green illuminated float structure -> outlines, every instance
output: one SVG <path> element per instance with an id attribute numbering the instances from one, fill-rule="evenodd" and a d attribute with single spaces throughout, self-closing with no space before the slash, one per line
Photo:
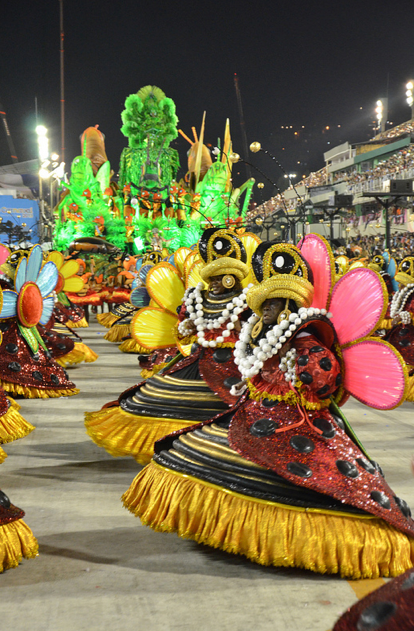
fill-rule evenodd
<path id="1" fill-rule="evenodd" d="M 229 159 L 232 149 L 229 125 L 227 120 L 222 150 L 216 149 L 216 162 L 212 161 L 210 152 L 204 144 L 205 113 L 199 137 L 194 133 L 194 142 L 177 129 L 178 120 L 174 102 L 155 86 L 146 86 L 127 98 L 122 116 L 122 132 L 128 139 L 128 146 L 121 154 L 118 185 L 110 181 L 110 166 L 106 156 L 102 134 L 95 128 L 88 128 L 82 136 L 83 154 L 73 160 L 69 186 L 65 185 L 67 192 L 57 207 L 55 246 L 63 251 L 78 237 L 102 236 L 120 249 L 140 253 L 149 248 L 173 250 L 196 243 L 206 226 L 242 226 L 250 200 L 254 179 L 250 179 L 238 189 L 232 189 L 231 176 L 232 163 Z M 169 145 L 177 138 L 179 131 L 191 144 L 188 159 L 188 171 L 184 179 L 177 183 L 176 178 L 180 164 L 178 152 Z"/>

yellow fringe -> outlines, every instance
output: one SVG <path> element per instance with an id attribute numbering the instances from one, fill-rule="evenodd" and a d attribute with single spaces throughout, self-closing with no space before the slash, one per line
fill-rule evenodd
<path id="1" fill-rule="evenodd" d="M 99 356 L 91 349 L 85 344 L 80 342 L 75 342 L 74 349 L 65 355 L 55 360 L 60 366 L 64 367 L 73 365 L 78 364 L 82 362 L 89 363 L 93 362 L 97 360 Z"/>
<path id="2" fill-rule="evenodd" d="M 361 518 L 328 511 L 314 511 L 286 506 L 245 496 L 170 470 L 151 462 L 136 477 L 122 499 L 126 507 L 154 530 L 165 532 L 175 532 L 180 536 L 232 553 L 241 554 L 260 564 L 287 567 L 298 567 L 321 573 L 338 573 L 343 577 L 354 579 L 398 576 L 414 564 L 414 540 L 378 518 Z"/>
<path id="3" fill-rule="evenodd" d="M 23 557 L 29 559 L 38 556 L 38 545 L 37 541 L 29 527 L 21 519 L 7 524 L 0 526 L 0 572 L 12 568 L 17 567 Z"/>
<path id="4" fill-rule="evenodd" d="M 129 339 L 124 340 L 120 346 L 119 345 L 119 350 L 126 353 L 134 353 L 138 354 L 142 353 L 146 354 L 148 353 L 148 349 L 146 349 L 140 345 L 132 338 L 127 338 Z"/>
<path id="5" fill-rule="evenodd" d="M 2 416 L 0 416 L 0 444 L 5 444 L 26 436 L 36 428 L 24 419 L 18 411 L 11 406 L 8 411 Z"/>
<path id="6" fill-rule="evenodd" d="M 98 323 L 107 328 L 110 328 L 115 321 L 119 319 L 119 316 L 115 316 L 115 315 L 109 312 L 105 312 L 107 313 L 97 314 L 97 316 L 96 316 Z"/>
<path id="7" fill-rule="evenodd" d="M 7 382 L 0 379 L 0 385 L 5 391 L 14 395 L 21 395 L 25 398 L 40 398 L 44 399 L 49 398 L 55 398 L 63 396 L 70 396 L 78 394 L 80 390 L 76 388 L 58 389 L 41 389 L 27 386 L 23 386 L 11 382 Z"/>
<path id="8" fill-rule="evenodd" d="M 0 464 L 2 464 L 5 460 L 7 457 L 7 455 L 5 451 L 0 447 Z"/>
<path id="9" fill-rule="evenodd" d="M 69 320 L 65 323 L 71 328 L 87 328 L 90 326 L 89 325 L 85 317 L 83 317 L 83 318 L 76 322 Z"/>
<path id="10" fill-rule="evenodd" d="M 118 343 L 122 341 L 124 337 L 130 336 L 130 324 L 123 324 L 115 325 L 110 328 L 108 332 L 104 337 L 104 339 L 109 341 Z"/>
<path id="11" fill-rule="evenodd" d="M 408 377 L 407 382 L 406 396 L 405 400 L 410 402 L 414 402 L 414 373 L 413 375 Z M 408 367 L 411 371 L 414 368 L 410 366 Z"/>
<path id="12" fill-rule="evenodd" d="M 79 350 L 79 351 L 83 352 L 84 356 L 84 360 L 82 360 L 86 363 L 92 363 L 96 361 L 98 359 L 99 355 L 92 350 L 89 346 L 82 342 L 75 342 L 75 349 Z"/>
<path id="13" fill-rule="evenodd" d="M 147 379 L 151 377 L 161 371 L 167 364 L 167 362 L 162 362 L 162 363 L 155 365 L 150 369 L 145 369 L 145 368 L 141 370 L 141 376 L 143 379 Z"/>
<path id="14" fill-rule="evenodd" d="M 110 408 L 105 408 L 97 412 L 85 413 L 85 424 L 87 433 L 96 444 L 104 449 L 113 456 L 132 456 L 139 464 L 148 464 L 154 452 L 154 442 L 172 432 L 188 426 L 194 425 L 194 421 L 190 421 L 165 418 L 157 418 L 142 416 L 137 416 L 126 412 L 118 406 Z"/>
<path id="15" fill-rule="evenodd" d="M 62 367 L 66 367 L 70 365 L 81 364 L 84 360 L 84 353 L 76 348 L 76 344 L 74 349 L 68 353 L 60 357 L 53 360 Z"/>
<path id="16" fill-rule="evenodd" d="M 7 397 L 10 403 L 12 408 L 17 411 L 18 411 L 22 408 L 21 407 L 12 397 Z"/>
<path id="17" fill-rule="evenodd" d="M 250 394 L 250 398 L 260 402 L 262 399 L 266 398 L 272 400 L 282 401 L 287 402 L 291 405 L 295 405 L 300 402 L 306 409 L 313 410 L 317 410 L 328 407 L 330 404 L 330 399 L 322 400 L 319 402 L 310 402 L 306 399 L 301 391 L 301 384 L 296 385 L 296 392 L 291 390 L 284 395 L 276 395 L 259 390 L 248 378 L 247 384 Z"/>

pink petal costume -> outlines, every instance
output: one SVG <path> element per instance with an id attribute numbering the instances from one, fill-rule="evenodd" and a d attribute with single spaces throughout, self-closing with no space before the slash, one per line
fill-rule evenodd
<path id="1" fill-rule="evenodd" d="M 330 248 L 319 236 L 311 235 L 300 245 L 301 251 L 288 244 L 261 243 L 253 256 L 252 267 L 258 284 L 245 297 L 254 314 L 243 326 L 234 356 L 248 389 L 233 409 L 206 422 L 174 433 L 157 442 L 153 459 L 137 476 L 123 498 L 127 508 L 155 530 L 171 532 L 226 551 L 241 554 L 259 563 L 302 568 L 354 578 L 399 575 L 414 562 L 414 525 L 408 505 L 394 494 L 385 481 L 380 467 L 367 455 L 338 406 L 349 394 L 377 409 L 390 409 L 403 402 L 405 391 L 405 367 L 399 354 L 389 345 L 371 336 L 386 308 L 384 281 L 372 270 L 359 268 L 345 274 L 333 288 L 334 266 Z M 283 298 L 287 303 L 275 326 L 264 321 L 263 305 Z"/>

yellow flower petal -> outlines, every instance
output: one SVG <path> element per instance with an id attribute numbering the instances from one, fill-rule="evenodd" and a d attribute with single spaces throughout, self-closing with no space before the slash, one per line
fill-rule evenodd
<path id="1" fill-rule="evenodd" d="M 63 291 L 67 291 L 71 292 L 76 293 L 80 291 L 84 288 L 84 282 L 81 277 L 75 276 L 65 280 Z"/>
<path id="2" fill-rule="evenodd" d="M 53 251 L 49 253 L 47 260 L 47 262 L 52 261 L 50 262 L 56 263 L 55 264 L 59 271 L 62 266 L 64 262 L 64 257 L 62 253 L 57 251 Z"/>
<path id="3" fill-rule="evenodd" d="M 79 269 L 80 263 L 74 260 L 70 260 L 64 263 L 64 264 L 59 271 L 65 279 L 67 279 L 72 276 L 76 275 Z"/>

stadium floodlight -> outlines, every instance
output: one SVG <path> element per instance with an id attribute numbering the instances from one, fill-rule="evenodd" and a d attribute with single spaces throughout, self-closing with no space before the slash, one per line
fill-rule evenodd
<path id="1" fill-rule="evenodd" d="M 49 143 L 47 135 L 48 130 L 44 125 L 39 125 L 36 127 L 36 131 L 38 143 L 38 152 L 39 158 L 41 162 L 45 161 L 49 156 Z"/>
<path id="2" fill-rule="evenodd" d="M 375 107 L 376 116 L 378 123 L 378 129 L 380 129 L 383 116 L 383 104 L 381 100 L 378 100 L 376 103 L 376 109 Z"/>
<path id="3" fill-rule="evenodd" d="M 414 81 L 410 80 L 406 85 L 406 100 L 407 104 L 411 107 L 412 113 L 412 118 L 414 118 L 414 107 L 413 109 L 414 101 Z"/>

